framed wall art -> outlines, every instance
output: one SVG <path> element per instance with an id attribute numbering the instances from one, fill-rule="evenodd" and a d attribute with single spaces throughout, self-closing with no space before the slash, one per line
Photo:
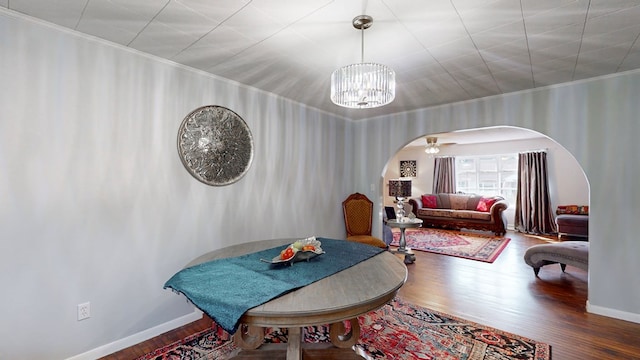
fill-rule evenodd
<path id="1" fill-rule="evenodd" d="M 400 163 L 400 176 L 403 177 L 416 177 L 417 175 L 417 161 L 415 160 L 401 160 Z"/>

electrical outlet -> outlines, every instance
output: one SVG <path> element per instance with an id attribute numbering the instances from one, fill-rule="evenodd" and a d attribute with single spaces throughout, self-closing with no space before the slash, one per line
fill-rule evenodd
<path id="1" fill-rule="evenodd" d="M 77 307 L 77 320 L 79 321 L 84 320 L 90 318 L 91 314 L 90 313 L 90 302 L 85 302 L 87 303 L 78 304 Z"/>

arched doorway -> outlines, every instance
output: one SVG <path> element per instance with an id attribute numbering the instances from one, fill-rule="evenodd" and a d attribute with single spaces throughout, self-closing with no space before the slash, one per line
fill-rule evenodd
<path id="1" fill-rule="evenodd" d="M 589 205 L 589 185 L 584 171 L 573 155 L 557 142 L 543 134 L 525 128 L 506 126 L 498 126 L 435 134 L 425 134 L 414 139 L 403 146 L 396 153 L 387 163 L 382 174 L 383 206 L 393 206 L 394 199 L 388 195 L 388 180 L 402 177 L 400 166 L 408 161 L 415 164 L 415 176 L 411 176 L 412 182 L 413 196 L 419 196 L 426 193 L 432 193 L 434 156 L 470 157 L 493 156 L 515 154 L 526 151 L 545 150 L 548 154 L 548 160 L 551 204 L 554 210 L 558 205 L 575 204 Z M 439 152 L 433 156 L 424 152 L 427 145 L 426 137 L 437 138 Z M 508 228 L 513 229 L 515 209 L 515 202 L 507 211 Z"/>

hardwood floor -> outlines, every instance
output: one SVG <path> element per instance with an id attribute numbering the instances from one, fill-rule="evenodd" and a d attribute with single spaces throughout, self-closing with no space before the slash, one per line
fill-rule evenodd
<path id="1" fill-rule="evenodd" d="M 538 279 L 534 275 L 532 269 L 523 262 L 523 253 L 528 247 L 548 240 L 541 237 L 529 236 L 509 231 L 506 236 L 511 238 L 510 243 L 493 264 L 416 251 L 416 262 L 408 266 L 409 274 L 407 282 L 400 290 L 400 296 L 413 303 L 479 323 L 550 344 L 552 348 L 552 360 L 575 359 L 640 359 L 640 324 L 610 318 L 586 313 L 587 289 L 587 272 L 570 266 L 563 274 L 558 265 L 542 267 Z M 132 347 L 103 358 L 110 360 L 132 359 L 205 328 L 212 323 L 208 318 L 196 322 Z"/>

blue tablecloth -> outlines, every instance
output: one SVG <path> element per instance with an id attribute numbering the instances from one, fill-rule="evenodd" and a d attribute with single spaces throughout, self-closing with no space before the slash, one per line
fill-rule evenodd
<path id="1" fill-rule="evenodd" d="M 379 248 L 350 241 L 322 238 L 316 238 L 321 242 L 321 246 L 325 253 L 310 260 L 296 263 L 292 266 L 262 262 L 260 259 L 274 259 L 286 245 L 236 257 L 210 261 L 181 270 L 168 280 L 163 286 L 185 295 L 193 304 L 209 316 L 232 335 L 238 329 L 240 317 L 249 309 L 267 302 L 272 299 L 341 271 L 384 251 Z"/>

